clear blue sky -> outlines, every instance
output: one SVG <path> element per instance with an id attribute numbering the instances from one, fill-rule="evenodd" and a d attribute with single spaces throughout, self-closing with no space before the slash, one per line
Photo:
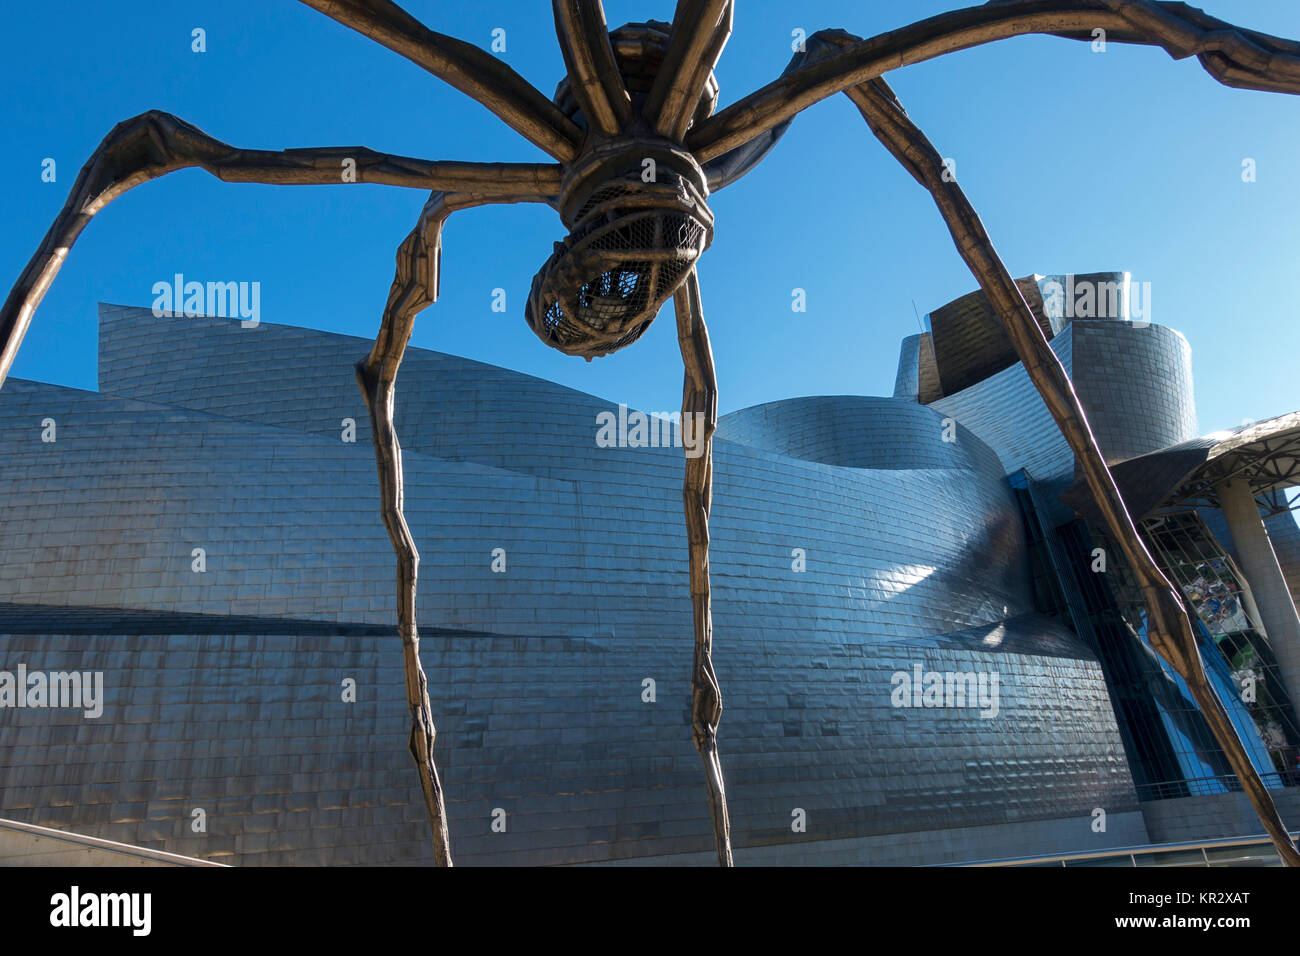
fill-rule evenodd
<path id="1" fill-rule="evenodd" d="M 1114 45 L 1100 55 L 1081 42 L 1024 37 L 949 56 L 888 75 L 907 108 L 956 169 L 1013 274 L 1126 269 L 1153 286 L 1153 320 L 1182 330 L 1192 343 L 1202 432 L 1300 408 L 1296 338 L 1300 301 L 1291 285 L 1300 267 L 1300 98 L 1222 88 L 1192 61 L 1174 62 L 1160 49 Z M 63 202 L 81 164 L 114 123 L 152 107 L 171 111 L 227 142 L 254 148 L 349 144 L 434 159 L 538 162 L 546 157 L 477 104 L 388 51 L 292 0 L 173 0 L 157 3 L 45 0 L 7 8 L 0 40 L 0 222 L 0 284 L 13 282 Z M 900 338 L 917 330 L 916 315 L 975 288 L 928 197 L 879 146 L 847 99 L 838 96 L 805 112 L 763 166 L 712 199 L 718 233 L 700 268 L 724 411 L 796 395 L 891 392 Z M 13 375 L 82 388 L 95 388 L 95 303 L 150 304 L 152 284 L 180 272 L 195 279 L 260 281 L 262 320 L 372 337 L 392 276 L 393 253 L 423 204 L 423 192 L 378 186 L 280 187 L 223 184 L 198 171 L 183 171 L 131 192 L 94 220 L 38 312 Z M 681 371 L 670 306 L 636 347 L 589 364 L 543 347 L 523 323 L 523 303 L 531 278 L 564 230 L 549 207 L 505 207 L 462 212 L 444 232 L 442 299 L 420 319 L 413 343 L 520 370 L 651 411 L 680 407 Z M 951 0 L 873 0 L 869 2 L 742 0 L 718 73 L 725 105 L 775 77 L 789 60 L 791 30 L 837 27 L 868 36 L 959 5 Z M 506 29 L 505 61 L 549 96 L 563 70 L 547 2 L 461 3 L 409 0 L 404 5 L 432 28 L 486 46 L 495 27 Z M 1300 4 L 1292 0 L 1204 0 L 1209 13 L 1270 33 L 1300 39 Z M 606 0 L 610 23 L 671 18 L 670 0 Z M 45 156 L 59 163 L 56 184 L 39 180 Z M 190 52 L 193 27 L 206 29 L 208 52 Z M 794 287 L 807 290 L 807 313 L 789 308 Z M 507 289 L 508 312 L 490 310 L 495 287 Z M 1242 183 L 1241 163 L 1256 159 L 1258 181 Z"/>

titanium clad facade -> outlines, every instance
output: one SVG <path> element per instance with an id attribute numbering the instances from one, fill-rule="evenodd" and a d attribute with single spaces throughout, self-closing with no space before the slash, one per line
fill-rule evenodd
<path id="1" fill-rule="evenodd" d="M 1191 348 L 1183 334 L 1165 326 L 1106 320 L 1075 321 L 1070 324 L 1073 339 L 1072 360 L 1074 386 L 1087 412 L 1090 425 L 1108 462 L 1121 460 L 1181 443 L 1199 436 L 1193 384 Z"/>
<path id="2" fill-rule="evenodd" d="M 394 611 L 394 557 L 381 523 L 367 416 L 350 370 L 369 342 L 301 329 L 217 319 L 156 319 L 149 310 L 103 307 L 99 394 L 10 379 L 0 398 L 0 667 L 104 672 L 104 715 L 93 720 L 71 710 L 0 709 L 0 816 L 237 864 L 428 862 L 431 856 L 410 755 Z M 712 540 L 715 658 L 726 706 L 719 734 L 739 862 L 930 862 L 1131 844 L 1146 838 L 1101 668 L 1086 645 L 1035 606 L 1022 518 L 997 453 L 962 422 L 947 442 L 942 412 L 911 401 L 846 396 L 777 402 L 726 416 L 716 440 Z M 413 350 L 403 364 L 397 414 L 406 471 L 406 514 L 421 551 L 419 614 L 456 860 L 461 863 L 709 862 L 712 854 L 702 769 L 689 733 L 691 625 L 681 507 L 682 447 L 601 447 L 600 416 L 619 406 L 544 381 L 446 355 Z M 928 706 L 893 692 L 918 666 L 922 672 L 997 675 L 996 706 Z M 1111 815 L 1108 833 L 1091 832 L 1094 807 Z M 207 833 L 192 833 L 193 810 L 206 813 Z M 340 699 L 347 678 L 356 681 L 356 703 Z M 41 441 L 45 419 L 56 422 L 56 441 Z M 495 810 L 505 811 L 506 832 L 491 830 Z M 806 833 L 791 830 L 796 810 L 807 816 Z"/>
<path id="3" fill-rule="evenodd" d="M 931 314 L 936 358 L 926 356 L 923 337 L 903 343 L 895 394 L 923 402 L 922 378 L 928 373 L 940 385 L 928 393 L 930 407 L 965 425 L 993 448 L 1041 521 L 1042 548 L 1036 574 L 1047 603 L 1065 609 L 1099 657 L 1110 684 L 1139 797 L 1144 801 L 1234 792 L 1240 785 L 1180 677 L 1132 637 L 1146 641 L 1145 603 L 1081 493 L 1073 456 L 1020 364 L 1007 364 L 1007 349 L 992 332 L 996 319 L 982 293 L 972 293 Z M 1214 445 L 1215 436 L 1198 437 L 1190 346 L 1179 332 L 1129 317 L 1142 301 L 1149 316 L 1150 290 L 1137 287 L 1123 272 L 1089 276 L 1030 277 L 1019 281 L 1029 303 L 1036 306 L 1038 290 L 1053 290 L 1044 331 L 1072 381 L 1103 454 L 1112 465 L 1166 455 L 1167 475 L 1150 469 L 1143 480 L 1133 479 L 1126 493 L 1130 510 L 1141 525 L 1159 560 L 1197 611 L 1206 670 L 1266 786 L 1279 792 L 1300 782 L 1300 727 L 1266 638 L 1238 606 L 1236 572 L 1222 562 L 1234 549 L 1221 511 L 1203 506 L 1189 518 L 1187 505 L 1161 508 L 1180 480 L 1196 466 L 1194 449 Z M 1292 514 L 1269 518 L 1267 527 L 1283 573 L 1293 575 L 1297 528 Z M 1245 701 L 1239 685 L 1250 674 L 1267 684 L 1266 692 Z M 1077 318 L 1067 315 L 1076 293 L 1093 297 Z M 1176 450 L 1189 448 L 1186 459 L 1175 459 Z M 1086 508 L 1080 518 L 1071 505 Z"/>
<path id="4" fill-rule="evenodd" d="M 1105 319 L 1071 321 L 1048 343 L 1063 364 L 1087 413 L 1089 424 L 1107 461 L 1112 463 L 1192 439 L 1198 436 L 1190 347 L 1182 333 L 1162 326 Z M 994 449 L 1009 473 L 1023 468 L 1042 486 L 1053 521 L 1067 521 L 1074 513 L 1054 499 L 1075 480 L 1075 458 L 1021 364 L 1016 363 L 967 388 L 932 402 L 929 407 L 963 424 Z"/>
<path id="5" fill-rule="evenodd" d="M 1034 479 L 1047 485 L 1073 479 L 1074 464 L 1073 455 L 1023 367 L 1016 364 L 994 374 L 976 384 L 931 403 L 929 407 L 969 428 L 996 452 L 1008 473 L 1024 467 Z M 1073 326 L 1053 338 L 1050 344 L 1067 371 L 1073 376 Z"/>

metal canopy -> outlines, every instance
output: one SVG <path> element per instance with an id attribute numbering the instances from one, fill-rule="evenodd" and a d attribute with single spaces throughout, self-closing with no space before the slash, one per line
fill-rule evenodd
<path id="1" fill-rule="evenodd" d="M 1300 485 L 1300 410 L 1236 429 L 1220 431 L 1150 453 L 1110 464 L 1112 473 L 1131 514 L 1138 520 L 1159 508 L 1182 505 L 1220 507 L 1215 485 L 1226 480 L 1246 480 L 1267 517 L 1300 507 L 1288 500 L 1285 489 Z M 1059 497 L 1062 501 L 1087 517 L 1094 517 L 1090 495 L 1082 480 L 1076 478 L 1074 485 Z"/>

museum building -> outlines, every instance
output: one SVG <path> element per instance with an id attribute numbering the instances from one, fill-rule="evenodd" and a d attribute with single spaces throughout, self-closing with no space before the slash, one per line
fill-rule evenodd
<path id="1" fill-rule="evenodd" d="M 723 416 L 715 438 L 711 535 L 714 655 L 725 708 L 719 733 L 737 864 L 938 864 L 1034 857 L 1258 833 L 1261 829 L 1182 681 L 1147 647 L 1141 599 L 1076 477 L 1073 457 L 1006 340 L 985 296 L 975 292 L 935 310 L 903 345 L 892 397 L 818 396 L 766 403 Z M 352 374 L 370 341 L 294 327 L 217 318 L 156 317 L 149 308 L 100 306 L 98 392 L 11 379 L 0 390 L 0 818 L 154 851 L 237 865 L 430 863 L 432 849 L 411 756 L 395 607 L 394 555 L 382 524 L 368 414 Z M 627 408 L 529 375 L 414 348 L 403 361 L 396 414 L 405 470 L 405 513 L 421 552 L 418 611 L 454 858 L 458 864 L 711 863 L 714 858 L 703 772 L 690 735 L 691 610 L 682 509 L 683 447 L 629 439 Z M 1206 436 L 1198 433 L 1190 345 L 1178 331 L 1137 319 L 1127 273 L 1028 277 L 1019 283 L 1071 378 L 1126 501 L 1155 556 L 1195 610 L 1208 673 L 1288 824 L 1300 827 L 1300 535 L 1288 491 L 1300 481 L 1300 412 Z M 26 674 L 98 675 L 101 699 L 19 705 L 18 667 Z"/>

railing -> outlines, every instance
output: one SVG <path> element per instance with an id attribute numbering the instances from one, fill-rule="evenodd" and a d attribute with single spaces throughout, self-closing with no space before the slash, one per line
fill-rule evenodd
<path id="1" fill-rule="evenodd" d="M 118 866 L 135 864 L 192 867 L 220 867 L 224 864 L 49 828 L 7 819 L 0 819 L 0 866 L 27 865 L 45 865 L 50 861 L 57 861 L 58 865 L 97 865 Z"/>
<path id="2" fill-rule="evenodd" d="M 1035 857 L 1010 858 L 939 865 L 970 867 L 1037 867 L 1041 866 L 1084 867 L 1183 867 L 1283 866 L 1279 857 L 1268 836 L 1257 835 L 1245 837 L 1196 842 L 1146 845 Z M 1291 833 L 1293 839 L 1300 835 L 1300 830 Z"/>
<path id="3" fill-rule="evenodd" d="M 1241 792 L 1241 786 L 1235 775 L 1224 775 L 1136 785 L 1139 800 L 1145 801 Z M 1275 790 L 1300 785 L 1300 773 L 1292 771 L 1283 773 L 1274 771 L 1259 774 L 1267 790 Z"/>

